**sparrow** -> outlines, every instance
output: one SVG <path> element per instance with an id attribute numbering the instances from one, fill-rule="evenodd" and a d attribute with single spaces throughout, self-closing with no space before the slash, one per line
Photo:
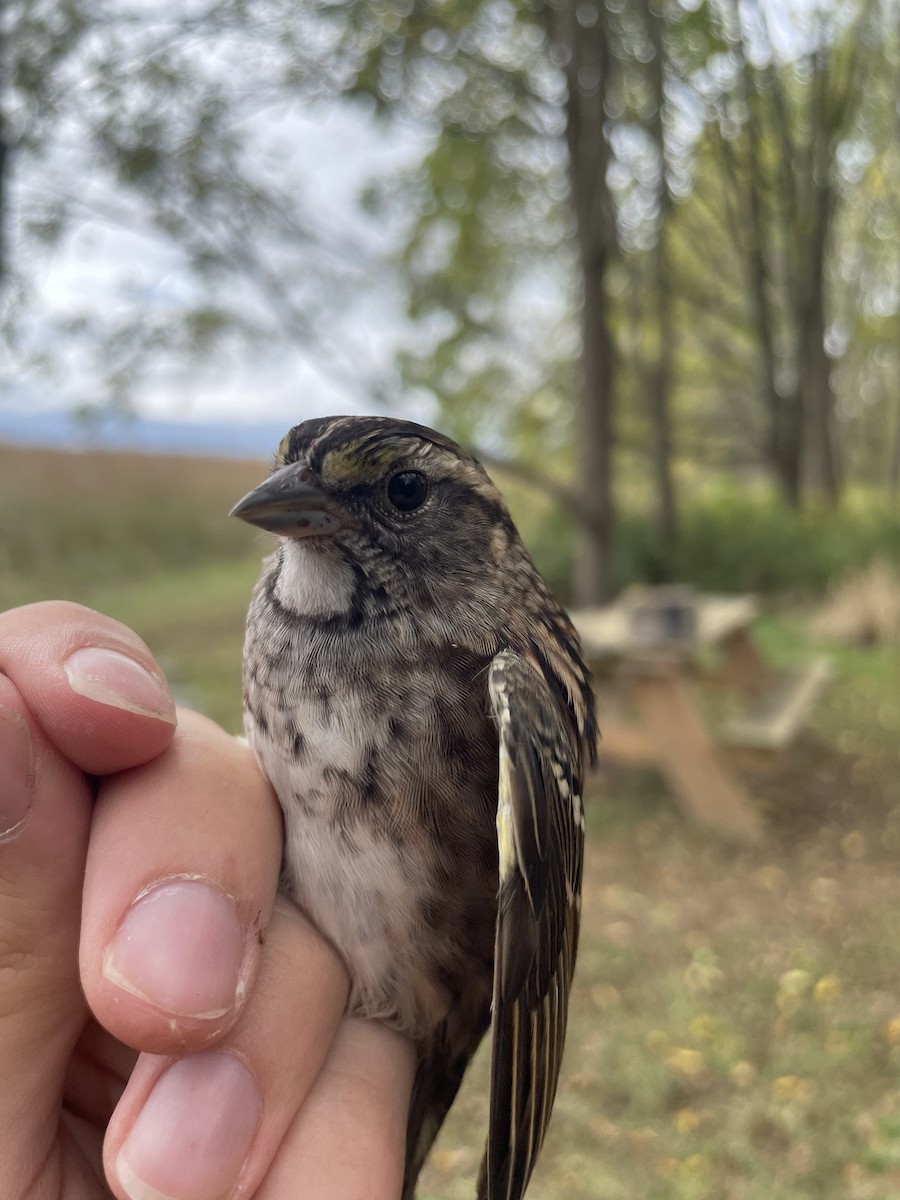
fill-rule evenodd
<path id="1" fill-rule="evenodd" d="M 491 1027 L 489 1129 L 476 1191 L 479 1200 L 522 1200 L 544 1140 L 559 1077 L 578 936 L 584 836 L 582 784 L 598 743 L 593 688 L 575 630 L 534 565 L 494 484 L 476 458 L 443 434 L 411 422 L 377 416 L 338 416 L 304 421 L 282 438 L 271 475 L 237 504 L 232 514 L 278 536 L 251 597 L 242 662 L 246 735 L 284 810 L 285 836 L 282 888 L 341 953 L 351 978 L 350 1013 L 383 1022 L 412 1041 L 418 1064 L 409 1111 L 403 1200 L 413 1200 L 417 1178 L 478 1045 Z"/>

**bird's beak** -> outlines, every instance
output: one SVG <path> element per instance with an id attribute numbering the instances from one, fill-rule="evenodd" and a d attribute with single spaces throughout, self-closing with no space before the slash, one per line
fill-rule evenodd
<path id="1" fill-rule="evenodd" d="M 241 499 L 229 514 L 268 531 L 292 538 L 316 537 L 334 532 L 346 523 L 343 512 L 322 490 L 310 482 L 311 472 L 306 462 L 296 462 L 279 468 L 264 482 Z"/>

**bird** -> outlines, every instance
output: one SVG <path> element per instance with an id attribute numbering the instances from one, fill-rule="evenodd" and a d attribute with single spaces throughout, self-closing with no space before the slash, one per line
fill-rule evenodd
<path id="1" fill-rule="evenodd" d="M 575 629 L 530 558 L 498 489 L 475 456 L 439 431 L 392 417 L 352 415 L 309 419 L 290 429 L 278 447 L 271 475 L 235 505 L 232 515 L 278 536 L 249 601 L 243 661 L 244 718 L 247 737 L 284 810 L 285 840 L 281 887 L 343 956 L 351 981 L 348 1012 L 382 1022 L 412 1041 L 417 1063 L 408 1118 L 403 1200 L 414 1200 L 419 1173 L 482 1037 L 491 1029 L 489 1118 L 485 1150 L 475 1187 L 478 1200 L 522 1200 L 541 1149 L 557 1090 L 578 936 L 584 845 L 583 785 L 598 743 L 593 687 Z"/>

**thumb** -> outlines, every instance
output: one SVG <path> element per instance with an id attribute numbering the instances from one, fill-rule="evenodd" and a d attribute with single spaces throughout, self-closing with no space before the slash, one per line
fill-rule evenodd
<path id="1" fill-rule="evenodd" d="M 49 1164 L 58 1130 L 59 1113 L 67 1062 L 88 1013 L 79 987 L 78 958 L 81 896 L 91 811 L 91 797 L 86 778 L 57 752 L 30 714 L 21 694 L 7 677 L 0 674 L 0 1197 L 24 1196 L 35 1183 L 36 1164 Z"/>

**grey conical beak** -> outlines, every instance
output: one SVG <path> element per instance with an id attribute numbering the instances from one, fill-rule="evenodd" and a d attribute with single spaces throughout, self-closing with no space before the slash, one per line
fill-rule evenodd
<path id="1" fill-rule="evenodd" d="M 310 470 L 306 463 L 290 463 L 276 470 L 270 477 L 240 500 L 230 514 L 258 527 L 284 536 L 296 538 L 321 536 L 335 531 L 344 524 L 342 511 L 321 489 L 310 482 Z"/>

